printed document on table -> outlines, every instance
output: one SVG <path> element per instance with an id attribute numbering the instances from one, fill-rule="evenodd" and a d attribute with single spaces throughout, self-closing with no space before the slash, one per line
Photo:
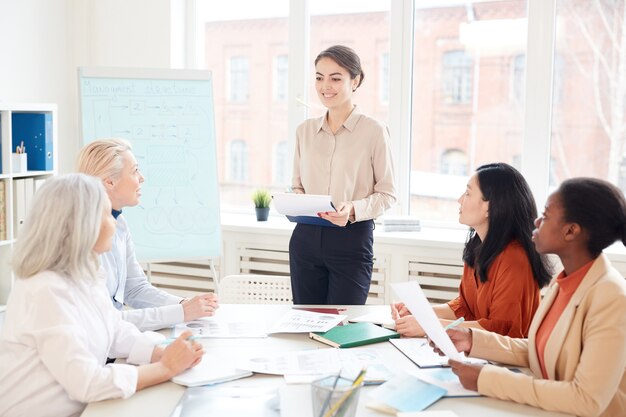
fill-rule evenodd
<path id="1" fill-rule="evenodd" d="M 308 216 L 317 217 L 317 213 L 335 211 L 335 208 L 333 207 L 330 195 L 299 194 L 293 193 L 275 193 L 273 197 L 274 206 L 279 213 L 288 216 Z"/>
<path id="2" fill-rule="evenodd" d="M 259 322 L 251 321 L 228 321 L 214 317 L 202 318 L 192 321 L 176 324 L 173 329 L 172 337 L 177 337 L 185 331 L 191 331 L 193 336 L 200 338 L 262 338 L 267 337 L 264 324 Z"/>
<path id="3" fill-rule="evenodd" d="M 422 290 L 417 282 L 412 281 L 410 282 L 392 283 L 391 286 L 396 295 L 405 305 L 418 322 L 428 336 L 443 352 L 447 356 L 452 359 L 459 361 L 463 361 L 463 356 L 456 349 L 449 336 L 448 336 Z"/>
<path id="4" fill-rule="evenodd" d="M 298 333 L 321 332 L 326 332 L 340 323 L 348 317 L 345 315 L 340 315 L 324 313 L 319 313 L 296 309 L 291 309 L 272 327 L 268 333 Z"/>
<path id="5" fill-rule="evenodd" d="M 394 352 L 388 349 L 374 348 L 351 348 L 349 349 L 332 349 L 338 356 L 342 376 L 347 379 L 354 380 L 363 368 L 367 368 L 364 380 L 364 385 L 379 385 L 394 377 L 398 373 L 402 372 L 402 368 L 394 364 Z M 329 372 L 321 370 L 317 373 L 298 374 L 290 373 L 284 375 L 286 384 L 309 384 L 314 380 L 327 376 Z M 318 349 L 309 357 L 314 357 L 321 354 L 321 360 L 326 360 L 326 355 L 329 355 L 328 349 Z M 334 361 L 335 353 L 329 353 L 331 354 Z"/>
<path id="6" fill-rule="evenodd" d="M 326 374 L 337 373 L 341 368 L 341 363 L 338 351 L 337 349 L 313 349 L 309 350 L 292 352 L 283 352 L 271 355 L 248 358 L 239 360 L 237 364 L 237 368 L 259 373 L 281 375 L 289 375 Z"/>

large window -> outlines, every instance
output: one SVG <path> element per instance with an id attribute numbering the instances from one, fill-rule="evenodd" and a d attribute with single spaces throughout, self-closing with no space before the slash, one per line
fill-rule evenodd
<path id="1" fill-rule="evenodd" d="M 273 180 L 279 178 L 275 172 L 284 162 L 278 163 L 275 147 L 276 138 L 288 138 L 287 125 L 288 60 L 288 0 L 276 0 L 262 3 L 257 0 L 231 0 L 227 2 L 196 1 L 196 12 L 199 66 L 212 72 L 215 109 L 215 119 L 218 159 L 218 175 L 220 183 L 220 202 L 224 210 L 251 209 L 250 195 L 255 188 L 267 188 L 273 191 L 285 189 L 284 179 L 286 167 L 280 173 L 280 185 Z"/>
<path id="2" fill-rule="evenodd" d="M 365 76 L 362 84 L 354 95 L 353 102 L 366 114 L 386 123 L 388 118 L 388 108 L 385 102 L 381 101 L 381 97 L 388 96 L 388 81 L 381 78 L 380 63 L 381 56 L 389 53 L 390 26 L 389 21 L 390 0 L 365 1 L 361 0 L 343 0 L 339 2 L 332 0 L 316 0 L 308 2 L 311 10 L 310 31 L 310 57 L 311 66 L 308 70 L 310 86 L 309 100 L 311 108 L 309 112 L 309 117 L 314 117 L 325 113 L 326 109 L 321 106 L 314 88 L 314 59 L 323 50 L 333 45 L 339 44 L 351 47 L 359 55 Z"/>
<path id="3" fill-rule="evenodd" d="M 626 86 L 623 26 L 624 0 L 456 0 L 436 1 L 412 0 L 277 0 L 264 3 L 253 0 L 233 0 L 227 3 L 196 1 L 202 55 L 201 66 L 213 72 L 219 171 L 223 209 L 249 207 L 250 190 L 260 187 L 283 191 L 290 180 L 296 126 L 307 118 L 325 114 L 314 89 L 314 59 L 320 51 L 336 43 L 350 46 L 359 54 L 366 78 L 353 99 L 363 112 L 388 124 L 399 188 L 399 213 L 417 216 L 427 224 L 431 219 L 456 225 L 458 216 L 457 198 L 478 166 L 495 161 L 508 162 L 523 171 L 541 205 L 548 191 L 566 178 L 579 175 L 600 176 L 626 188 Z M 235 141 L 245 137 L 245 152 L 233 148 Z M 290 25 L 303 29 L 291 39 L 288 32 Z M 557 9 L 554 19 L 545 18 Z"/>
<path id="4" fill-rule="evenodd" d="M 520 154 L 523 138 L 523 115 L 518 106 L 511 106 L 510 91 L 523 91 L 524 67 L 516 59 L 515 77 L 511 78 L 511 63 L 514 56 L 523 56 L 525 49 L 526 1 L 481 1 L 415 2 L 415 27 L 414 31 L 412 117 L 410 196 L 410 213 L 424 219 L 444 220 L 453 223 L 458 219 L 458 197 L 463 191 L 468 178 L 479 165 L 495 161 L 513 163 L 515 154 Z"/>
<path id="5" fill-rule="evenodd" d="M 606 179 L 621 186 L 626 191 L 623 182 L 623 162 L 626 149 L 626 80 L 624 76 L 626 65 L 626 41 L 624 35 L 624 0 L 606 1 L 587 1 L 557 0 L 556 58 L 554 64 L 553 132 L 551 145 L 552 167 L 557 185 L 563 180 L 575 176 L 591 176 Z"/>

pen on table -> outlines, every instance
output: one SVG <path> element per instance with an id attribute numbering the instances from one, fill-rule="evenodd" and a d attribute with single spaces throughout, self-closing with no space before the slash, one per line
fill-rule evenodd
<path id="1" fill-rule="evenodd" d="M 345 402 L 355 391 L 354 388 L 359 386 L 363 381 L 365 377 L 366 372 L 366 368 L 364 366 L 353 382 L 351 386 L 353 389 L 343 394 L 343 396 L 331 407 L 329 409 L 323 417 L 330 417 L 334 415 L 337 411 Z"/>
<path id="2" fill-rule="evenodd" d="M 447 325 L 444 327 L 444 331 L 455 327 L 462 323 L 464 321 L 464 317 L 460 317 Z"/>
<path id="3" fill-rule="evenodd" d="M 171 337 L 169 338 L 168 338 L 159 343 L 159 345 L 167 345 L 175 341 L 178 338 Z M 197 336 L 190 336 L 190 337 L 186 339 L 191 341 L 199 339 Z"/>

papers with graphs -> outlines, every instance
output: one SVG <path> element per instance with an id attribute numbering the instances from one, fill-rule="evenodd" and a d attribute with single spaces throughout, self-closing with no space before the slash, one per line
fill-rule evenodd
<path id="1" fill-rule="evenodd" d="M 190 330 L 194 336 L 201 338 L 254 338 L 265 337 L 272 333 L 299 333 L 324 332 L 334 327 L 346 319 L 347 315 L 314 312 L 296 309 L 290 309 L 274 323 L 269 326 L 265 323 L 258 321 L 253 317 L 241 317 L 241 315 L 230 315 L 218 310 L 215 316 L 178 324 L 173 329 L 173 337 L 178 337 L 183 331 Z"/>

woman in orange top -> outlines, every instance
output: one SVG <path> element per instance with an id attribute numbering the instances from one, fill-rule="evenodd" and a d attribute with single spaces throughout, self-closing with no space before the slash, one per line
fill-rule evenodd
<path id="1" fill-rule="evenodd" d="M 462 316 L 465 320 L 461 326 L 483 329 L 514 337 L 525 337 L 540 300 L 539 289 L 548 283 L 551 277 L 545 258 L 535 252 L 531 239 L 534 219 L 537 215 L 536 205 L 528 184 L 520 173 L 512 167 L 503 163 L 494 163 L 481 166 L 469 181 L 465 192 L 459 199 L 459 222 L 468 226 L 470 230 L 463 254 L 464 268 L 458 297 L 445 304 L 434 306 L 434 310 L 444 325 Z M 402 336 L 415 337 L 424 335 L 422 328 L 402 303 L 392 304 L 392 315 L 396 323 L 396 329 Z"/>
<path id="2" fill-rule="evenodd" d="M 527 404 L 549 410 L 582 416 L 623 417 L 626 412 L 626 283 L 620 272 L 613 268 L 602 251 L 618 239 L 626 246 L 626 201 L 621 190 L 606 181 L 590 178 L 575 178 L 563 182 L 557 191 L 549 197 L 543 215 L 537 219 L 533 237 L 538 253 L 552 253 L 558 255 L 563 265 L 563 271 L 550 285 L 531 324 L 528 339 L 511 338 L 473 329 L 449 329 L 448 333 L 459 351 L 464 351 L 473 356 L 512 365 L 530 368 L 532 375 L 514 373 L 505 368 L 491 365 L 477 366 L 450 361 L 453 370 L 458 376 L 463 386 L 485 395 Z"/>

